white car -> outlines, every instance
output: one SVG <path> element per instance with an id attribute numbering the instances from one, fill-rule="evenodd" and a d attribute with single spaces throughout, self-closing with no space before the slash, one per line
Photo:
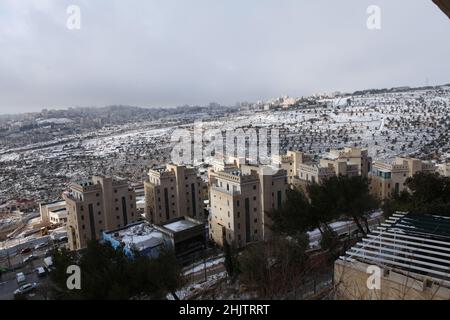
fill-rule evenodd
<path id="1" fill-rule="evenodd" d="M 44 277 L 46 276 L 46 272 L 44 268 L 45 267 L 39 267 L 35 269 L 36 273 L 37 273 L 38 277 Z"/>
<path id="2" fill-rule="evenodd" d="M 20 284 L 24 282 L 25 282 L 26 278 L 23 272 L 20 272 L 16 274 L 16 279 L 18 284 Z"/>
<path id="3" fill-rule="evenodd" d="M 44 242 L 44 243 L 37 244 L 35 247 L 35 251 L 36 250 L 46 247 L 48 244 L 48 242 Z"/>
<path id="4" fill-rule="evenodd" d="M 35 283 L 28 283 L 21 286 L 16 290 L 14 291 L 14 295 L 25 294 L 30 292 L 34 290 L 37 286 L 37 284 Z"/>
<path id="5" fill-rule="evenodd" d="M 36 259 L 37 259 L 37 257 L 33 255 L 31 255 L 27 257 L 22 261 L 25 263 L 27 263 L 32 261 Z"/>

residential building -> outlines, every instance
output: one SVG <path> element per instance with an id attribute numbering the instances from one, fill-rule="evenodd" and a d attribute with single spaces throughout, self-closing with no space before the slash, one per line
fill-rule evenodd
<path id="1" fill-rule="evenodd" d="M 373 164 L 371 173 L 369 175 L 370 181 L 370 185 L 369 187 L 372 194 L 382 200 L 387 199 L 394 195 L 402 192 L 406 187 L 406 180 L 418 172 L 436 172 L 436 167 L 433 163 L 411 158 L 406 158 L 396 157 L 394 163 L 387 163 L 376 161 Z"/>
<path id="2" fill-rule="evenodd" d="M 114 230 L 103 232 L 102 239 L 108 242 L 115 248 L 122 246 L 125 253 L 132 258 L 133 250 L 137 250 L 140 254 L 151 257 L 158 257 L 162 250 L 173 250 L 177 259 L 182 263 L 191 263 L 196 258 L 200 257 L 206 247 L 205 225 L 204 223 L 188 217 L 181 217 L 168 221 L 160 226 L 153 225 L 146 221 L 142 221 Z"/>
<path id="3" fill-rule="evenodd" d="M 443 176 L 450 177 L 450 163 L 448 163 L 438 164 L 437 169 L 438 173 Z"/>
<path id="4" fill-rule="evenodd" d="M 173 249 L 177 260 L 184 264 L 192 264 L 194 261 L 203 256 L 206 245 L 206 240 L 207 236 L 204 222 L 186 216 L 182 216 L 166 222 L 159 226 L 155 226 L 156 229 L 163 233 Z"/>
<path id="5" fill-rule="evenodd" d="M 367 177 L 371 169 L 372 158 L 368 154 L 368 150 L 354 147 L 347 147 L 343 149 L 331 150 L 326 157 L 321 160 L 321 166 L 330 166 L 334 167 L 336 175 L 359 175 L 365 177 Z"/>
<path id="6" fill-rule="evenodd" d="M 91 239 L 100 239 L 102 232 L 106 230 L 111 230 L 123 227 L 138 220 L 139 216 L 136 212 L 136 200 L 133 188 L 131 188 L 126 180 L 109 177 L 101 177 L 95 176 L 90 179 L 79 182 L 72 182 L 69 187 L 71 191 L 64 193 L 63 197 L 67 204 L 68 226 L 68 232 L 69 246 L 71 250 L 77 250 L 87 247 L 87 241 Z"/>
<path id="7" fill-rule="evenodd" d="M 292 184 L 294 183 L 294 179 L 299 176 L 300 165 L 310 163 L 313 161 L 312 157 L 302 152 L 296 151 L 287 151 L 286 155 L 280 155 L 273 158 L 274 163 L 278 165 L 282 169 L 286 171 L 289 183 Z"/>
<path id="8" fill-rule="evenodd" d="M 67 213 L 66 202 L 63 200 L 57 200 L 59 201 L 54 201 L 46 203 L 39 203 L 41 222 L 45 224 L 60 224 L 58 223 L 65 224 L 67 221 Z"/>
<path id="9" fill-rule="evenodd" d="M 286 170 L 289 183 L 297 186 L 304 187 L 309 183 L 321 183 L 325 180 L 333 176 L 353 176 L 360 175 L 366 177 L 371 168 L 371 163 L 372 159 L 368 155 L 368 150 L 359 148 L 345 148 L 338 150 L 331 150 L 327 156 L 317 161 L 310 155 L 305 154 L 301 152 L 288 151 L 287 154 L 279 157 L 275 161 L 282 168 Z"/>
<path id="10" fill-rule="evenodd" d="M 204 204 L 203 181 L 195 169 L 179 165 L 169 164 L 164 168 L 150 170 L 148 174 L 149 180 L 145 182 L 144 186 L 145 190 L 145 216 L 150 223 L 159 225 L 165 222 L 185 215 L 201 221 L 205 219 Z"/>
<path id="11" fill-rule="evenodd" d="M 270 235 L 270 220 L 267 214 L 270 210 L 279 208 L 285 200 L 285 193 L 288 185 L 286 171 L 282 169 L 275 169 L 264 166 L 241 165 L 241 167 L 230 167 L 214 174 L 214 179 L 210 185 L 210 202 L 211 212 L 209 222 L 209 237 L 222 247 L 225 241 L 238 247 L 243 247 L 249 242 L 267 239 Z"/>
<path id="12" fill-rule="evenodd" d="M 122 246 L 125 254 L 132 258 L 134 249 L 142 255 L 154 258 L 159 256 L 162 249 L 170 249 L 170 242 L 165 238 L 163 233 L 158 230 L 147 221 L 143 220 L 124 227 L 108 231 L 103 231 L 102 235 L 102 239 L 110 244 L 113 248 L 118 248 Z"/>
<path id="13" fill-rule="evenodd" d="M 334 271 L 334 282 L 337 289 L 336 298 L 341 299 L 366 300 L 370 299 L 375 300 L 428 300 L 432 299 L 443 300 L 450 300 L 450 261 L 448 252 L 450 251 L 450 218 L 431 215 L 405 213 L 397 212 L 377 229 L 349 250 L 335 262 Z"/>

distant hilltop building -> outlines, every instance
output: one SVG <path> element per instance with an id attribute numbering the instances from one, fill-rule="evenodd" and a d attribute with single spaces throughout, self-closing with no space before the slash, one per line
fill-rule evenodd
<path id="1" fill-rule="evenodd" d="M 450 245 L 450 218 L 431 215 L 417 214 L 412 214 L 397 212 L 373 232 L 350 249 L 334 263 L 334 281 L 336 288 L 336 298 L 348 300 L 448 300 L 450 296 L 450 261 L 449 257 Z"/>
<path id="2" fill-rule="evenodd" d="M 63 197 L 67 205 L 67 215 L 68 241 L 70 250 L 78 250 L 86 247 L 88 240 L 95 239 L 100 239 L 103 231 L 117 229 L 137 221 L 140 217 L 136 211 L 136 200 L 133 188 L 131 188 L 126 180 L 110 177 L 103 177 L 95 176 L 90 179 L 77 182 L 72 182 L 69 187 L 70 191 L 65 193 Z"/>
<path id="3" fill-rule="evenodd" d="M 369 176 L 370 180 L 370 190 L 372 194 L 382 200 L 390 198 L 395 194 L 401 193 L 405 188 L 406 180 L 418 172 L 435 172 L 436 168 L 435 164 L 417 159 L 409 158 L 396 157 L 393 163 L 387 163 L 379 161 L 375 161 Z"/>
<path id="4" fill-rule="evenodd" d="M 206 218 L 204 210 L 204 196 L 203 192 L 204 182 L 198 174 L 195 168 L 172 164 L 167 164 L 165 168 L 155 169 L 149 170 L 148 179 L 144 184 L 145 194 L 145 215 L 147 220 L 154 224 L 158 225 L 175 218 L 186 216 L 202 221 Z"/>

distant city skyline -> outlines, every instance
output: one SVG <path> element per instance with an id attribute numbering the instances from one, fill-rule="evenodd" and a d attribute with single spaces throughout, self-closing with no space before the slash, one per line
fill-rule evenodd
<path id="1" fill-rule="evenodd" d="M 235 0 L 149 1 L 25 0 L 3 0 L 0 4 L 0 114 L 9 114 L 83 106 L 129 105 L 145 107 L 170 107 L 182 105 L 207 105 L 210 101 L 229 106 L 241 101 L 253 102 L 285 95 L 295 97 L 306 96 L 319 92 L 351 92 L 364 89 L 449 84 L 450 63 L 446 57 L 450 56 L 449 20 L 432 1 L 372 1 L 350 0 L 343 3 L 329 1 L 267 0 Z M 381 30 L 368 30 L 366 23 L 370 15 L 366 11 L 371 4 L 380 7 Z M 81 14 L 81 30 L 69 30 L 66 25 L 70 15 L 66 11 L 70 5 L 79 6 Z"/>

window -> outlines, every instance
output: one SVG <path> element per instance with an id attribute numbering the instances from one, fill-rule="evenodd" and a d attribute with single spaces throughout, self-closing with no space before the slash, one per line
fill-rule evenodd
<path id="1" fill-rule="evenodd" d="M 256 185 L 253 185 L 253 190 L 256 190 Z"/>
<path id="2" fill-rule="evenodd" d="M 241 206 L 240 205 L 240 201 L 238 199 L 236 202 L 237 207 Z"/>
<path id="3" fill-rule="evenodd" d="M 81 215 L 81 220 L 84 220 L 84 215 Z"/>
<path id="4" fill-rule="evenodd" d="M 120 218 L 120 216 L 116 216 L 117 220 L 121 219 Z"/>
<path id="5" fill-rule="evenodd" d="M 85 229 L 85 225 L 82 225 L 82 229 L 84 230 Z"/>
<path id="6" fill-rule="evenodd" d="M 101 211 L 98 211 L 98 215 L 101 215 Z"/>

